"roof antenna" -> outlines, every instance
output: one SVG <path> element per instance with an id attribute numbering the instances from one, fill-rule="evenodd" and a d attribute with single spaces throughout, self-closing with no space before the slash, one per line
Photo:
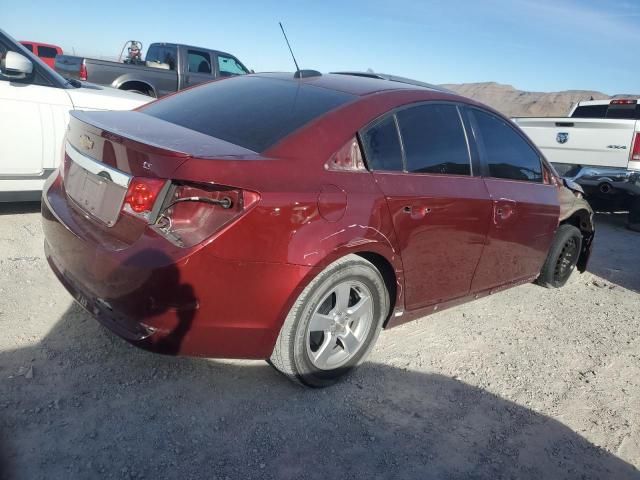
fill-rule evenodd
<path id="1" fill-rule="evenodd" d="M 281 22 L 279 22 L 279 24 L 286 42 L 292 56 L 294 63 L 296 67 L 296 73 L 297 75 L 299 71 L 300 73 L 300 69 L 297 63 L 296 59 L 294 55 L 283 26 Z"/>

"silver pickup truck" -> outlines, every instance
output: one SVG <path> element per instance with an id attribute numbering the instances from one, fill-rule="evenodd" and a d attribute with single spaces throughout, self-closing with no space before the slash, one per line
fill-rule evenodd
<path id="1" fill-rule="evenodd" d="M 124 63 L 67 55 L 57 55 L 55 62 L 55 70 L 65 77 L 137 92 L 154 97 L 160 97 L 185 88 L 218 78 L 246 74 L 250 71 L 234 56 L 224 52 L 174 43 L 154 43 L 149 46 L 144 63 L 140 65 L 128 63 Z"/>
<path id="2" fill-rule="evenodd" d="M 595 209 L 613 211 L 622 210 L 631 212 L 630 221 L 640 214 L 640 105 L 637 99 L 622 99 L 586 101 L 578 103 L 570 112 L 569 117 L 551 118 L 517 118 L 513 119 L 538 147 L 562 175 L 582 186 L 589 201 Z"/>

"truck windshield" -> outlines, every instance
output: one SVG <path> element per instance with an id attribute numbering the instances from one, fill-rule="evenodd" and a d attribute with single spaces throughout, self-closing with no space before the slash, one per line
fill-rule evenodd
<path id="1" fill-rule="evenodd" d="M 262 152 L 295 130 L 327 112 L 355 99 L 353 95 L 282 78 L 254 76 L 239 76 L 232 78 L 215 81 L 207 84 L 152 103 L 140 110 L 146 114 L 235 144 L 257 152 Z"/>

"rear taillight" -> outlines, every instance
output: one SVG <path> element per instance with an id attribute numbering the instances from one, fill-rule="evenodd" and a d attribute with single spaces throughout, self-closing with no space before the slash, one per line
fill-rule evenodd
<path id="1" fill-rule="evenodd" d="M 122 210 L 126 213 L 148 220 L 153 209 L 159 194 L 166 183 L 166 180 L 154 178 L 134 177 L 130 183 L 125 198 Z"/>
<path id="2" fill-rule="evenodd" d="M 633 161 L 640 162 L 640 132 L 635 133 L 635 134 L 631 155 L 630 161 Z"/>
<path id="3" fill-rule="evenodd" d="M 86 64 L 85 60 L 82 60 L 82 62 L 80 66 L 79 76 L 80 80 L 84 80 L 84 81 L 88 80 L 88 78 Z"/>
<path id="4" fill-rule="evenodd" d="M 215 185 L 189 184 L 173 184 L 164 202 L 157 217 L 155 229 L 173 243 L 182 247 L 191 247 L 209 238 L 240 217 L 258 201 L 260 197 L 257 193 L 225 186 Z"/>

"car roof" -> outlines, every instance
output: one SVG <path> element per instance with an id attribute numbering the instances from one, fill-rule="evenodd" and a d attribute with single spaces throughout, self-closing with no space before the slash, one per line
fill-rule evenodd
<path id="1" fill-rule="evenodd" d="M 359 77 L 376 79 L 402 83 L 437 91 L 454 94 L 455 92 L 439 86 L 425 82 L 395 75 L 383 73 L 373 72 L 347 71 L 339 71 L 335 72 L 331 72 L 332 74 L 356 76 Z"/>
<path id="2" fill-rule="evenodd" d="M 358 96 L 362 96 L 384 91 L 403 90 L 411 90 L 440 92 L 455 95 L 455 93 L 426 83 L 386 74 L 371 74 L 367 72 L 339 72 L 324 74 L 317 72 L 306 74 L 301 78 L 295 78 L 293 72 L 267 72 L 254 74 L 254 76 L 292 81 L 343 92 Z"/>

